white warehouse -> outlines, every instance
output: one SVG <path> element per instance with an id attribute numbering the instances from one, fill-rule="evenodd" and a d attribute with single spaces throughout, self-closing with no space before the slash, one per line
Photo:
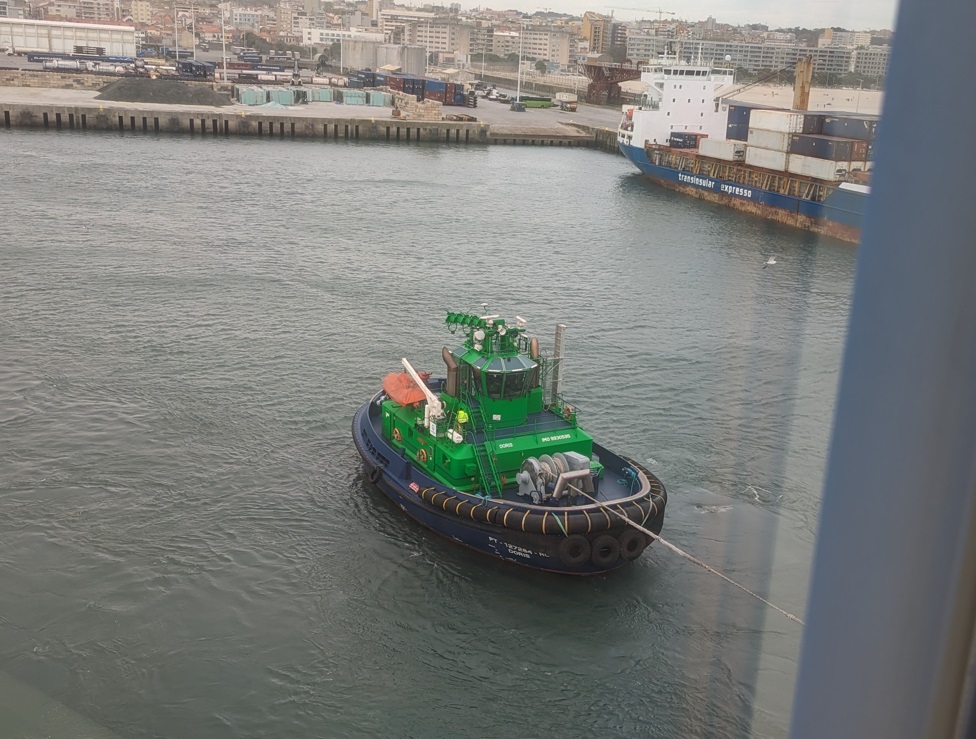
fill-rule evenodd
<path id="1" fill-rule="evenodd" d="M 135 57 L 136 53 L 135 28 L 124 26 L 0 18 L 0 47 L 6 47 L 14 53 L 42 52 L 95 54 L 99 55 Z"/>

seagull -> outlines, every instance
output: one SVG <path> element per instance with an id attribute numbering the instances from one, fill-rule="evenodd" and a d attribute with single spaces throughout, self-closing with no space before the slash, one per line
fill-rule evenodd
<path id="1" fill-rule="evenodd" d="M 772 256 L 767 259 L 763 266 L 763 270 L 764 269 L 769 266 L 777 264 L 776 258 Z"/>

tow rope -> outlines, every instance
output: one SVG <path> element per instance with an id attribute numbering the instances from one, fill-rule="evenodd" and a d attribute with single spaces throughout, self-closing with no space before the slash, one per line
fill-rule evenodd
<path id="1" fill-rule="evenodd" d="M 590 496 L 575 486 L 569 485 L 575 492 L 607 511 L 611 512 L 627 524 L 649 536 L 680 556 L 722 579 L 793 621 L 801 625 L 806 625 L 800 618 L 775 605 L 707 564 L 701 560 L 686 552 L 639 524 L 631 520 L 608 505 L 601 502 Z"/>

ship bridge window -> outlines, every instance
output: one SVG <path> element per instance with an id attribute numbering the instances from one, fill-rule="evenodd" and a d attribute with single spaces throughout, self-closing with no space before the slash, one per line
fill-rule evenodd
<path id="1" fill-rule="evenodd" d="M 490 399 L 499 399 L 502 397 L 505 374 L 498 372 L 488 372 L 486 375 L 486 393 Z"/>

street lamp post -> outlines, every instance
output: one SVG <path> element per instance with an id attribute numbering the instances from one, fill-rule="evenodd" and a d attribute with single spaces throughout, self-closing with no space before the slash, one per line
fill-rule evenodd
<path id="1" fill-rule="evenodd" d="M 524 24 L 520 20 L 520 30 L 519 35 L 520 39 L 519 50 L 519 56 L 517 72 L 517 87 L 516 100 L 521 103 L 521 79 L 522 57 L 523 48 Z"/>
<path id="2" fill-rule="evenodd" d="M 174 10 L 174 43 L 176 58 L 178 62 L 179 59 L 179 48 L 178 25 L 178 10 L 175 1 L 173 6 Z"/>
<path id="3" fill-rule="evenodd" d="M 220 10 L 221 18 L 222 44 L 222 52 L 223 74 L 223 82 L 227 83 L 227 67 L 226 44 L 226 34 L 224 22 L 224 10 L 221 6 Z"/>

